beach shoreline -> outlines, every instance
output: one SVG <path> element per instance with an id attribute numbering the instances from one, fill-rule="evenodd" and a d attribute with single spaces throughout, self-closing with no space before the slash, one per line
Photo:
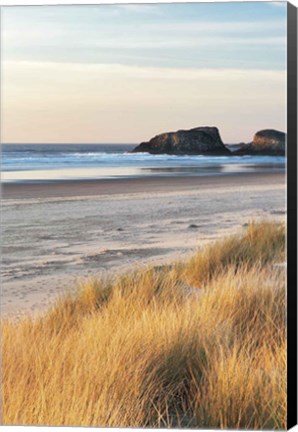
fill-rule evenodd
<path id="1" fill-rule="evenodd" d="M 166 192 L 187 190 L 191 189 L 195 186 L 205 189 L 209 187 L 218 188 L 224 187 L 232 185 L 236 182 L 245 183 L 251 185 L 258 184 L 262 181 L 269 182 L 273 182 L 277 181 L 286 183 L 286 177 L 285 170 L 275 168 L 273 172 L 268 170 L 259 172 L 229 173 L 224 174 L 198 176 L 194 175 L 180 176 L 159 176 L 137 177 L 86 180 L 82 179 L 78 180 L 61 180 L 37 182 L 15 183 L 2 183 L 2 199 L 9 199 L 53 198 L 94 196 L 134 193 L 159 192 Z"/>
<path id="2" fill-rule="evenodd" d="M 2 185 L 2 209 L 3 231 L 2 260 L 2 291 L 1 312 L 3 317 L 38 313 L 47 309 L 56 299 L 67 291 L 74 291 L 79 282 L 87 278 L 113 275 L 146 266 L 168 264 L 186 257 L 199 247 L 220 238 L 235 233 L 250 221 L 268 219 L 276 221 L 286 221 L 286 181 L 285 173 L 255 173 L 229 174 L 221 176 L 154 177 L 138 179 L 85 181 L 81 182 L 58 182 L 54 184 L 20 184 Z"/>

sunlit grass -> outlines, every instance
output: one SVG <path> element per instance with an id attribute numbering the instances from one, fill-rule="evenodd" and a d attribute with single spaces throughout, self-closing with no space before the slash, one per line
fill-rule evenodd
<path id="1" fill-rule="evenodd" d="M 163 268 L 142 270 L 122 276 L 115 281 L 90 280 L 84 283 L 77 294 L 65 297 L 43 316 L 35 319 L 29 318 L 17 322 L 2 320 L 2 370 L 3 424 L 69 425 L 141 427 L 164 427 L 286 429 L 286 357 L 285 320 L 285 276 L 283 267 L 273 265 L 285 261 L 285 235 L 283 226 L 267 223 L 249 225 L 243 233 L 218 242 L 199 251 L 187 262 Z"/>

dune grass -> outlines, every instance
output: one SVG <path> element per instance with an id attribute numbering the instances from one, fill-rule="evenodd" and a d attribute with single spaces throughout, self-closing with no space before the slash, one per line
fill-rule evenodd
<path id="1" fill-rule="evenodd" d="M 283 267 L 274 265 L 285 261 L 285 232 L 283 226 L 270 223 L 250 224 L 241 234 L 217 242 L 197 252 L 189 261 L 168 267 L 136 271 L 113 280 L 90 280 L 84 283 L 76 295 L 69 295 L 60 300 L 43 316 L 33 319 L 28 317 L 17 322 L 2 319 L 2 422 L 6 424 L 148 427 L 286 429 L 286 339 L 285 316 L 285 275 Z"/>

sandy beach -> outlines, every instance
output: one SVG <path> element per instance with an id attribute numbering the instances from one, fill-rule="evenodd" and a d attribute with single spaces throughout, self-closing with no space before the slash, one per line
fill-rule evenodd
<path id="1" fill-rule="evenodd" d="M 73 290 L 83 278 L 111 274 L 146 265 L 160 265 L 185 257 L 195 249 L 209 242 L 235 232 L 250 220 L 271 219 L 281 221 L 285 219 L 285 174 L 281 172 L 267 173 L 246 173 L 234 175 L 197 177 L 161 177 L 134 179 L 47 183 L 41 184 L 8 184 L 2 186 L 2 281 L 1 312 L 3 316 L 44 311 L 58 296 L 67 290 Z"/>

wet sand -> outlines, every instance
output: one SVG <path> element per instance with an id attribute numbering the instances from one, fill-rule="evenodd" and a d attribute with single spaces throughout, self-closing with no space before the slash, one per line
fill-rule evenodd
<path id="1" fill-rule="evenodd" d="M 128 193 L 153 192 L 155 191 L 164 192 L 172 191 L 191 190 L 196 187 L 205 189 L 211 187 L 215 188 L 231 186 L 240 181 L 248 185 L 257 185 L 261 182 L 285 182 L 285 175 L 282 169 L 275 172 L 249 173 L 243 173 L 209 176 L 162 177 L 164 176 L 133 178 L 90 180 L 73 180 L 36 183 L 11 183 L 2 185 L 2 197 L 5 199 L 22 199 L 37 198 L 60 197 L 75 197 L 109 195 Z"/>
<path id="2" fill-rule="evenodd" d="M 66 290 L 74 290 L 78 282 L 86 277 L 112 274 L 141 266 L 162 264 L 186 257 L 195 249 L 208 242 L 237 231 L 250 220 L 266 219 L 285 220 L 285 174 L 265 172 L 218 176 L 157 177 L 116 180 L 73 181 L 37 184 L 5 184 L 2 188 L 2 280 L 1 311 L 3 316 L 43 311 Z"/>

